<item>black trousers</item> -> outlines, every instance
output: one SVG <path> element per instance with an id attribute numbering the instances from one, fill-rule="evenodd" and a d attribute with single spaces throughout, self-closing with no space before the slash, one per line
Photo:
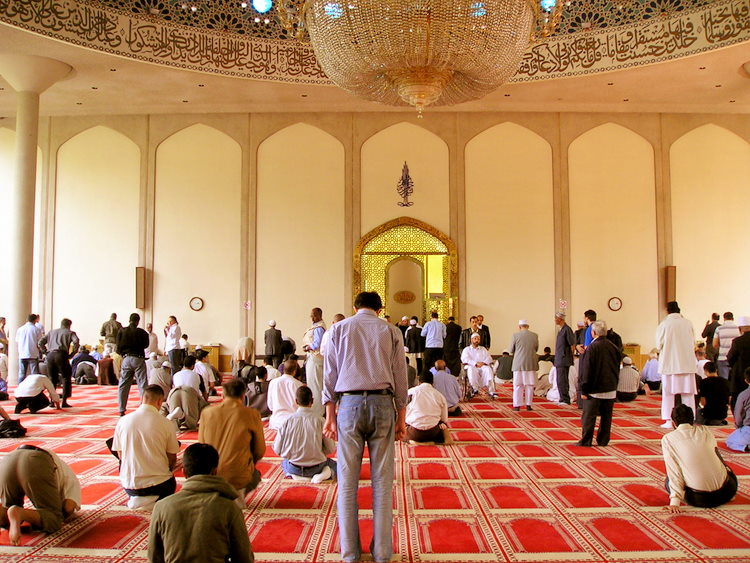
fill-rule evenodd
<path id="1" fill-rule="evenodd" d="M 599 399 L 589 396 L 588 400 L 583 398 L 582 429 L 581 445 L 591 446 L 592 442 L 597 415 L 600 417 L 599 427 L 596 438 L 597 444 L 601 446 L 605 446 L 610 442 L 612 416 L 615 399 Z"/>
<path id="2" fill-rule="evenodd" d="M 182 369 L 183 365 L 186 355 L 186 351 L 182 349 L 174 349 L 167 352 L 171 368 L 170 368 L 172 377 L 173 376 Z M 121 374 L 116 374 L 118 378 Z"/>
<path id="3" fill-rule="evenodd" d="M 423 355 L 423 371 L 426 372 L 430 370 L 434 366 L 436 361 L 443 358 L 443 348 L 425 348 Z"/>
<path id="4" fill-rule="evenodd" d="M 47 355 L 48 376 L 55 388 L 62 382 L 62 397 L 63 401 L 72 395 L 72 368 L 67 353 L 57 350 L 52 350 Z"/>
<path id="5" fill-rule="evenodd" d="M 728 466 L 727 469 L 727 477 L 723 485 L 718 490 L 712 491 L 698 491 L 686 486 L 684 489 L 685 494 L 684 496 L 686 504 L 696 507 L 703 508 L 712 508 L 717 507 L 731 501 L 734 497 L 738 489 L 738 481 L 736 476 Z M 669 486 L 669 479 L 665 479 L 665 486 L 668 493 L 671 493 Z"/>
<path id="6" fill-rule="evenodd" d="M 450 351 L 444 351 L 444 359 L 448 368 L 453 376 L 458 377 L 461 372 L 461 364 L 460 355 L 456 352 Z"/>
<path id="7" fill-rule="evenodd" d="M 560 402 L 562 402 L 570 404 L 569 383 L 569 366 L 562 367 L 556 367 L 556 371 L 557 387 L 559 392 Z"/>
<path id="8" fill-rule="evenodd" d="M 166 481 L 159 484 L 144 488 L 138 489 L 124 489 L 129 496 L 158 496 L 158 500 L 160 500 L 175 493 L 176 489 L 176 481 L 174 477 L 172 477 Z"/>
<path id="9" fill-rule="evenodd" d="M 17 403 L 15 407 L 14 414 L 18 414 L 27 408 L 32 414 L 50 405 L 50 401 L 45 394 L 42 392 L 37 395 L 30 397 L 16 397 L 16 401 Z"/>

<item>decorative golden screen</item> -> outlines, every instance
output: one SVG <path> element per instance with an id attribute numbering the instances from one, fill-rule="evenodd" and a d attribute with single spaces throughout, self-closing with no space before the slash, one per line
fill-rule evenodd
<path id="1" fill-rule="evenodd" d="M 423 318 L 429 318 L 430 311 L 437 311 L 444 322 L 449 316 L 458 314 L 457 283 L 457 263 L 455 246 L 447 236 L 423 222 L 407 217 L 401 217 L 377 227 L 362 238 L 355 249 L 354 262 L 353 291 L 355 296 L 361 291 L 377 291 L 386 304 L 388 269 L 395 261 L 407 258 L 419 263 L 424 273 L 423 280 Z"/>

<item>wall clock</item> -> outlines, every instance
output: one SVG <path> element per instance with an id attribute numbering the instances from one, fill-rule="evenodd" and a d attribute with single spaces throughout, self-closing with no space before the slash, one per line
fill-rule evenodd
<path id="1" fill-rule="evenodd" d="M 204 301 L 202 298 L 198 297 L 194 297 L 190 299 L 189 304 L 190 308 L 194 311 L 200 311 L 204 306 Z"/>
<path id="2" fill-rule="evenodd" d="M 611 297 L 608 302 L 608 306 L 610 310 L 614 311 L 618 311 L 621 309 L 622 305 L 622 300 L 618 297 Z"/>

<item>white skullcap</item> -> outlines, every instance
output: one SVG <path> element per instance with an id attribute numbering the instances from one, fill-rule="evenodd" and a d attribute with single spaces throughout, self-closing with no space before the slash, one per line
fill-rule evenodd
<path id="1" fill-rule="evenodd" d="M 737 324 L 739 327 L 743 327 L 750 326 L 750 317 L 746 316 L 740 316 L 739 318 L 738 316 Z"/>
<path id="2" fill-rule="evenodd" d="M 470 338 L 472 338 L 473 339 L 476 335 L 476 337 L 481 338 L 481 335 L 479 333 L 475 332 L 473 333 L 472 333 Z"/>
<path id="3" fill-rule="evenodd" d="M 521 326 L 527 326 L 529 325 L 528 321 L 524 320 L 525 319 L 521 319 L 518 321 L 518 325 Z"/>
<path id="4" fill-rule="evenodd" d="M 162 367 L 167 368 L 171 368 L 171 365 L 169 361 L 165 361 L 162 363 Z"/>
<path id="5" fill-rule="evenodd" d="M 633 362 L 631 358 L 626 356 L 626 357 L 623 358 L 622 363 L 626 365 L 632 365 Z"/>
<path id="6" fill-rule="evenodd" d="M 407 316 L 403 316 L 401 319 L 402 321 L 405 320 L 409 320 L 409 317 Z"/>
<path id="7" fill-rule="evenodd" d="M 414 319 L 412 319 L 408 322 L 410 322 L 410 325 L 415 326 L 417 323 L 418 322 Z"/>
<path id="8" fill-rule="evenodd" d="M 274 320 L 269 320 L 268 323 L 269 326 L 274 327 L 276 326 L 276 321 Z"/>

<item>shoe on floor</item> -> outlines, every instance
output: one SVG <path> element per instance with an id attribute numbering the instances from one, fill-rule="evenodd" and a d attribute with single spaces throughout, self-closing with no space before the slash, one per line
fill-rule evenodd
<path id="1" fill-rule="evenodd" d="M 332 479 L 332 472 L 329 466 L 326 465 L 320 473 L 316 474 L 311 478 L 311 483 L 316 484 Z"/>
<path id="2" fill-rule="evenodd" d="M 72 404 L 71 406 L 67 401 L 63 401 L 61 405 L 62 408 L 72 408 Z"/>
<path id="3" fill-rule="evenodd" d="M 119 411 L 119 416 L 121 417 L 125 416 L 126 412 L 125 414 L 125 411 Z"/>
<path id="4" fill-rule="evenodd" d="M 672 421 L 667 421 L 659 427 L 664 428 L 671 429 L 673 426 Z"/>
<path id="5" fill-rule="evenodd" d="M 592 444 L 585 444 L 580 441 L 579 441 L 572 445 L 579 447 L 592 447 Z"/>
<path id="6" fill-rule="evenodd" d="M 520 407 L 513 407 L 513 410 L 517 412 L 520 411 Z"/>
<path id="7" fill-rule="evenodd" d="M 533 410 L 531 405 L 527 405 L 526 407 L 527 411 L 531 411 Z"/>

